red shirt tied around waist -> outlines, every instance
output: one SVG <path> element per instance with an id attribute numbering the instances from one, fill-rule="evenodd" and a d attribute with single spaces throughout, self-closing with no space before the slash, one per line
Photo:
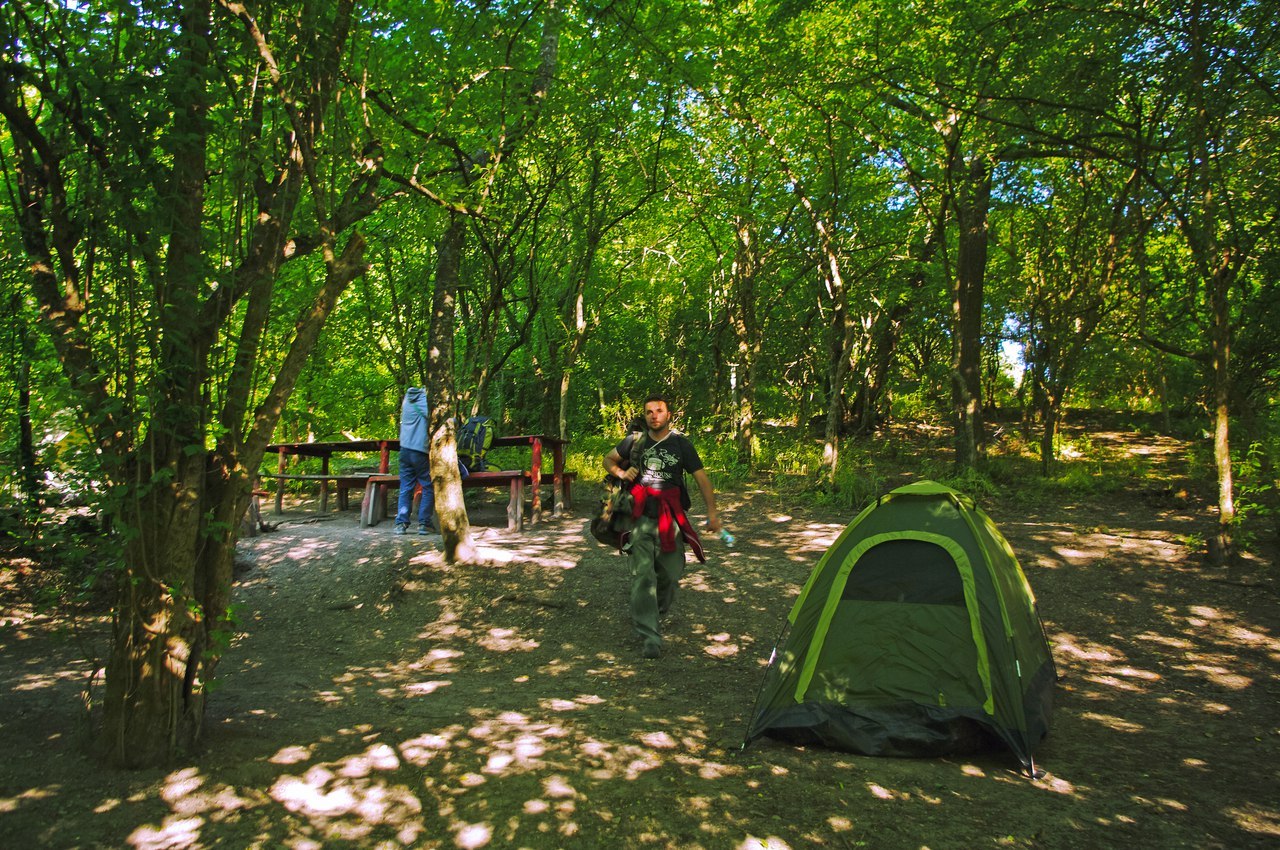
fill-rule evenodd
<path id="1" fill-rule="evenodd" d="M 700 562 L 706 562 L 701 543 L 685 511 L 690 507 L 684 476 L 691 475 L 697 484 L 707 512 L 707 525 L 715 533 L 721 529 L 713 488 L 696 449 L 688 438 L 672 429 L 670 404 L 665 397 L 653 395 L 645 401 L 644 429 L 629 435 L 604 457 L 604 470 L 633 485 L 635 529 L 623 539 L 622 547 L 629 555 L 632 573 L 631 608 L 633 631 L 643 642 L 643 656 L 657 659 L 661 654 L 660 617 L 670 609 L 684 566 L 684 544 L 689 545 Z"/>
<path id="2" fill-rule="evenodd" d="M 675 531 L 679 530 L 685 543 L 691 547 L 699 563 L 705 563 L 706 559 L 699 536 L 687 516 L 682 503 L 682 490 L 678 488 L 670 488 L 663 490 L 653 489 L 637 484 L 632 491 L 634 500 L 633 516 L 638 520 L 649 509 L 647 505 L 652 501 L 658 502 L 658 534 L 662 552 L 672 552 L 676 550 Z M 623 547 L 628 543 L 631 532 L 623 534 Z"/>

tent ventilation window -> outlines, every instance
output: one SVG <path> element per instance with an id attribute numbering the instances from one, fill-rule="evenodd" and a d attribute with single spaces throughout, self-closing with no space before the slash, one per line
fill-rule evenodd
<path id="1" fill-rule="evenodd" d="M 910 539 L 897 539 L 883 542 L 867 550 L 850 572 L 842 594 L 841 600 L 965 606 L 963 583 L 955 561 L 947 550 L 933 542 Z"/>

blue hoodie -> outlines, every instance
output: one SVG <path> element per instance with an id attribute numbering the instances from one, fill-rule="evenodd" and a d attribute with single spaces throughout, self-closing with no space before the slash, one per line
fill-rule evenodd
<path id="1" fill-rule="evenodd" d="M 405 394 L 402 405 L 399 441 L 401 449 L 413 449 L 426 453 L 428 449 L 430 436 L 429 423 L 429 413 L 425 390 L 417 387 L 410 387 Z"/>

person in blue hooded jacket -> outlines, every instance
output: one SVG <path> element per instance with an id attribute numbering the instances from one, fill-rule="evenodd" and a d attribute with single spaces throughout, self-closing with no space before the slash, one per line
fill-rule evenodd
<path id="1" fill-rule="evenodd" d="M 430 431 L 428 407 L 425 388 L 409 387 L 404 397 L 401 410 L 399 464 L 400 486 L 395 529 L 397 534 L 407 533 L 416 486 L 421 483 L 422 489 L 418 520 L 419 534 L 424 535 L 435 532 L 434 513 L 435 496 L 432 483 L 429 456 Z"/>

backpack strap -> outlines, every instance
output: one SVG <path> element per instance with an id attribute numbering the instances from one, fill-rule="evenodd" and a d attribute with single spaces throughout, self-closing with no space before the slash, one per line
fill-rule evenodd
<path id="1" fill-rule="evenodd" d="M 640 465 L 644 451 L 648 448 L 649 440 L 647 435 L 647 431 L 637 431 L 632 433 L 633 440 L 629 455 L 629 464 L 631 468 L 640 469 Z"/>

